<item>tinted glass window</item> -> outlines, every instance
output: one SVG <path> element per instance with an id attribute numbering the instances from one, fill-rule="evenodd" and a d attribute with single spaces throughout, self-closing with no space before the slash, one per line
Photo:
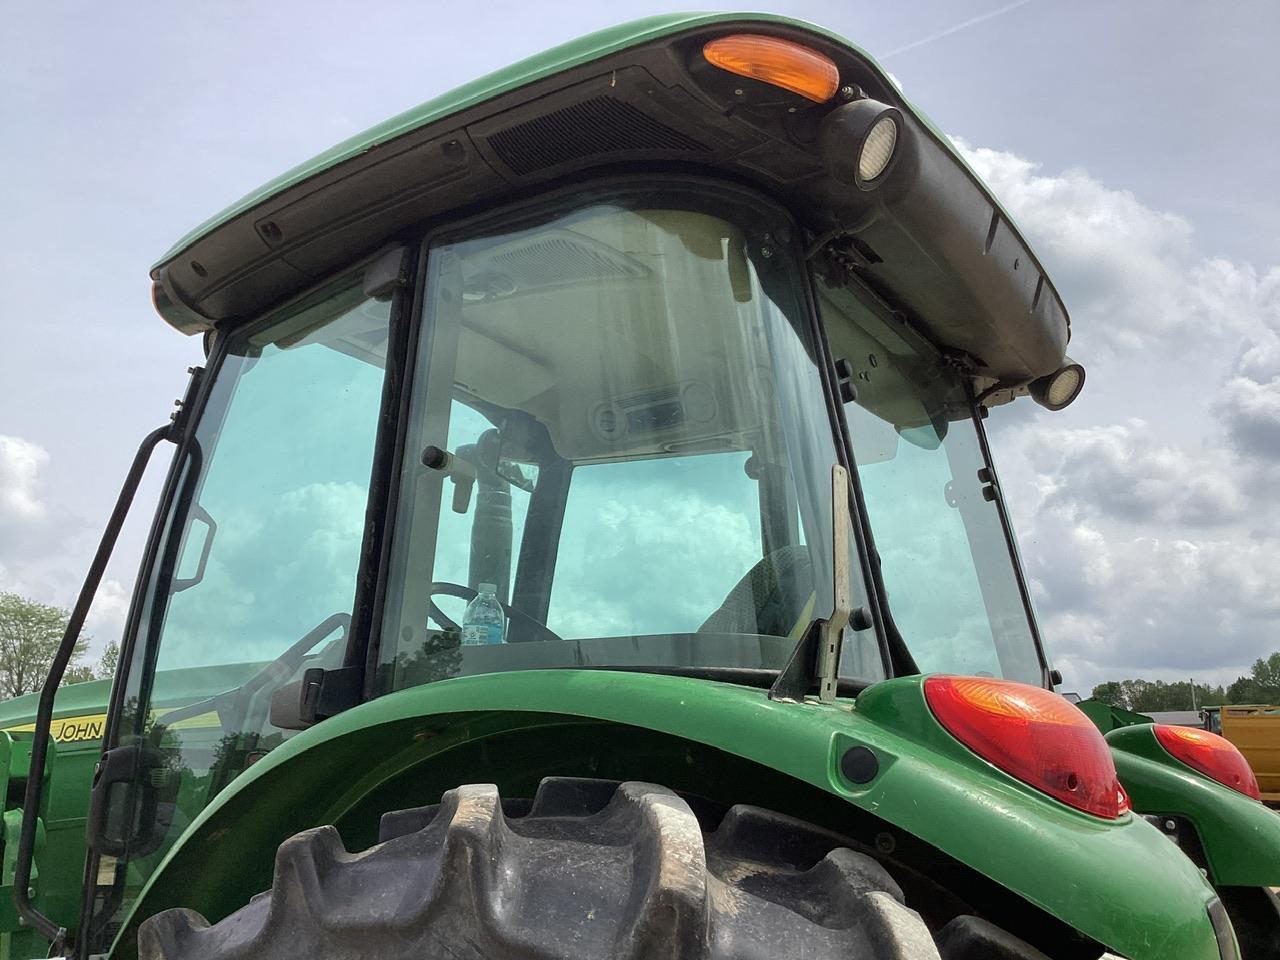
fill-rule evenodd
<path id="1" fill-rule="evenodd" d="M 1016 558 L 1010 549 L 998 507 L 980 474 L 985 465 L 973 410 L 962 379 L 930 345 L 900 323 L 887 318 L 849 287 L 822 281 L 819 286 L 820 303 L 834 352 L 852 365 L 858 397 L 845 408 L 885 588 L 895 624 L 922 671 L 994 675 L 1036 684 L 1042 683 L 1040 656 L 1016 576 Z"/>
<path id="2" fill-rule="evenodd" d="M 432 246 L 382 636 L 382 688 L 391 689 L 467 674 L 557 666 L 782 668 L 803 630 L 831 610 L 830 477 L 836 451 L 802 298 L 804 269 L 789 249 L 769 239 L 779 223 L 740 198 L 637 191 L 551 211 Z M 505 643 L 462 645 L 464 609 L 483 584 L 493 584 L 506 617 Z M 870 630 L 850 634 L 848 664 L 870 678 L 881 674 L 879 650 Z"/>
<path id="3" fill-rule="evenodd" d="M 343 662 L 363 538 L 374 439 L 381 398 L 390 305 L 366 300 L 357 287 L 342 285 L 249 332 L 234 335 L 211 388 L 147 592 L 136 655 L 126 675 L 126 704 L 117 739 L 120 745 L 138 745 L 155 763 L 142 772 L 136 796 L 152 814 L 127 860 L 102 864 L 96 875 L 104 886 L 99 925 L 136 893 L 177 836 L 224 785 L 291 734 L 269 724 L 270 696 L 310 666 L 338 667 Z"/>

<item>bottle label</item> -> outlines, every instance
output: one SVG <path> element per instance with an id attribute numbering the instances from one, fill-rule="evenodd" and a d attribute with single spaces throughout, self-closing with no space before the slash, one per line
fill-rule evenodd
<path id="1" fill-rule="evenodd" d="M 479 624 L 472 624 L 463 626 L 462 635 L 462 645 L 480 645 L 499 644 L 503 643 L 502 627 L 497 625 Z"/>

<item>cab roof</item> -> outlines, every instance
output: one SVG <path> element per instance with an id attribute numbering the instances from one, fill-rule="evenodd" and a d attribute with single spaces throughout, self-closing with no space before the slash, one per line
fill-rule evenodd
<path id="1" fill-rule="evenodd" d="M 853 268 L 868 284 L 943 349 L 957 353 L 993 382 L 1025 382 L 1059 367 L 1070 335 L 1067 313 L 1055 288 L 1011 217 L 947 138 L 902 94 L 872 56 L 830 31 L 775 14 L 669 14 L 633 21 L 568 42 L 450 91 L 345 141 L 254 190 L 180 239 L 152 268 L 157 309 L 176 328 L 191 334 L 239 322 L 305 289 L 413 226 L 491 201 L 628 165 L 693 167 L 743 180 L 785 201 L 813 239 L 851 237 Z M 902 110 L 908 130 L 910 183 L 869 197 L 832 179 L 790 119 L 776 120 L 715 101 L 690 65 L 706 38 L 742 31 L 767 33 L 809 45 L 838 61 L 843 82 L 854 81 L 867 95 Z M 560 115 L 621 124 L 614 149 L 596 143 L 548 147 L 546 138 L 565 128 Z"/>

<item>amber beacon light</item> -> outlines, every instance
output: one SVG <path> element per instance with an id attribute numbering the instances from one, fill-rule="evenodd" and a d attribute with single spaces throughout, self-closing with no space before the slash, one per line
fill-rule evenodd
<path id="1" fill-rule="evenodd" d="M 703 54 L 708 62 L 731 73 L 765 82 L 797 94 L 818 103 L 827 102 L 834 97 L 839 87 L 839 71 L 834 61 L 820 53 L 797 43 L 773 37 L 750 34 L 737 34 L 712 40 L 704 45 Z"/>

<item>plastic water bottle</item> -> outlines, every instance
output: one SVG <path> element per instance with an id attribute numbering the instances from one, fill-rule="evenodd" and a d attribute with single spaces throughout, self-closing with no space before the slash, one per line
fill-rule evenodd
<path id="1" fill-rule="evenodd" d="M 505 638 L 505 617 L 501 606 L 496 597 L 496 585 L 489 583 L 480 583 L 476 597 L 469 602 L 465 610 L 462 627 L 462 645 L 478 645 L 501 644 Z"/>

